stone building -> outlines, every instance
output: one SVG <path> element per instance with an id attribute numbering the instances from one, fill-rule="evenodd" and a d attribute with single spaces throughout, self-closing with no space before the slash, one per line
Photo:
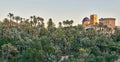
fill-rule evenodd
<path id="1" fill-rule="evenodd" d="M 90 19 L 87 17 L 85 17 L 82 21 L 82 25 L 85 26 L 93 26 L 97 24 L 97 20 L 98 18 L 96 14 L 92 14 L 91 16 L 90 14 Z"/>
<path id="2" fill-rule="evenodd" d="M 115 27 L 115 20 L 117 19 L 113 18 L 102 18 L 100 19 L 99 20 L 99 24 L 100 22 L 103 23 L 105 25 L 106 25 L 111 28 L 114 29 Z"/>
<path id="3" fill-rule="evenodd" d="M 90 14 L 90 24 L 92 25 L 96 25 L 97 24 L 97 20 L 98 18 L 96 14 L 92 14 L 91 16 Z"/>

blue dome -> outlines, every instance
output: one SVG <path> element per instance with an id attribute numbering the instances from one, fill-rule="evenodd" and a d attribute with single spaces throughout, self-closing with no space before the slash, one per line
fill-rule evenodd
<path id="1" fill-rule="evenodd" d="M 89 21 L 91 20 L 87 17 L 85 17 L 82 21 L 82 22 Z"/>

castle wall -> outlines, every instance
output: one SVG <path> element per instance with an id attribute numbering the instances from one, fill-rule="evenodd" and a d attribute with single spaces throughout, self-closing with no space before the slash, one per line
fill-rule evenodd
<path id="1" fill-rule="evenodd" d="M 102 18 L 98 20 L 100 21 L 98 22 L 104 23 L 102 24 L 106 25 L 111 28 L 115 28 L 115 18 Z"/>

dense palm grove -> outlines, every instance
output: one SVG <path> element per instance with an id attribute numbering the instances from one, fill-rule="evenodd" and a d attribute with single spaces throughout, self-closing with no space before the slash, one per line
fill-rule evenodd
<path id="1" fill-rule="evenodd" d="M 0 22 L 0 62 L 113 62 L 119 58 L 120 52 L 120 30 L 116 28 L 115 27 L 115 31 L 113 34 L 111 28 L 107 27 L 107 26 L 100 23 L 94 26 L 94 28 L 90 28 L 86 29 L 81 25 L 73 26 L 72 25 L 74 21 L 72 20 L 66 20 L 62 22 L 59 22 L 59 27 L 55 27 L 55 25 L 52 19 L 51 18 L 49 19 L 47 24 L 47 28 L 45 28 L 45 25 L 44 20 L 42 17 L 30 16 L 30 18 L 28 19 L 23 18 L 19 16 L 14 16 L 14 14 L 10 13 L 9 13 L 7 18 Z M 63 57 L 67 57 L 68 58 L 63 58 Z"/>

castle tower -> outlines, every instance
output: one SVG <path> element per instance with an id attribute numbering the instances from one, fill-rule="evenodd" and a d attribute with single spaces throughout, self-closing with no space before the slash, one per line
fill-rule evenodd
<path id="1" fill-rule="evenodd" d="M 90 15 L 90 24 L 93 25 L 97 24 L 97 20 L 98 18 L 96 14 L 92 14 L 94 15 Z"/>
<path id="2" fill-rule="evenodd" d="M 109 27 L 113 29 L 115 28 L 115 20 L 117 19 L 113 18 L 103 18 L 99 19 L 99 22 L 103 23 L 103 24 L 108 26 Z"/>

